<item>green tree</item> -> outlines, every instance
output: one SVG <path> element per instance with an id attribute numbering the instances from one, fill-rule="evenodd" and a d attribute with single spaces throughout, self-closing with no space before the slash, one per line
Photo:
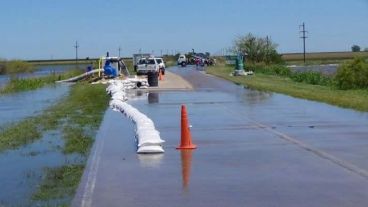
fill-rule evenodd
<path id="1" fill-rule="evenodd" d="M 352 52 L 360 52 L 361 50 L 360 46 L 356 45 L 353 45 L 351 48 Z"/>
<path id="2" fill-rule="evenodd" d="M 262 62 L 267 64 L 274 63 L 278 63 L 281 61 L 281 57 L 277 52 L 276 47 L 277 49 L 277 44 L 276 44 L 269 38 L 267 38 L 257 37 L 250 33 L 248 33 L 248 34 L 244 36 L 240 36 L 234 40 L 233 51 L 237 53 L 240 52 L 247 55 L 247 60 L 251 63 L 260 63 Z"/>

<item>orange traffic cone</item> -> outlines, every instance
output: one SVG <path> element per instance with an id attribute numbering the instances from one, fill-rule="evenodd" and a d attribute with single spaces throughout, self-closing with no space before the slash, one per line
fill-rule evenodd
<path id="1" fill-rule="evenodd" d="M 181 141 L 180 146 L 179 146 L 175 149 L 195 149 L 196 147 L 197 146 L 193 144 L 191 139 L 191 135 L 189 127 L 188 120 L 187 111 L 185 105 L 182 105 L 181 108 Z"/>
<path id="2" fill-rule="evenodd" d="M 160 81 L 164 80 L 163 73 L 162 75 L 162 70 L 159 70 L 159 79 Z"/>

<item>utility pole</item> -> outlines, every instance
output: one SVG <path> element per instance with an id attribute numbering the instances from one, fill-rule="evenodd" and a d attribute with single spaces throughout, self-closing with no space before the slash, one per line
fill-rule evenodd
<path id="1" fill-rule="evenodd" d="M 299 37 L 303 39 L 303 53 L 304 65 L 306 62 L 306 38 L 309 38 L 305 35 L 309 32 L 305 30 L 305 24 L 304 21 L 302 25 L 299 25 L 300 32 L 299 32 L 301 36 Z"/>
<path id="2" fill-rule="evenodd" d="M 270 39 L 268 35 L 266 37 L 266 48 L 267 46 L 266 51 L 266 62 L 269 63 L 270 61 L 270 56 L 269 58 L 270 54 Z"/>
<path id="3" fill-rule="evenodd" d="M 75 50 L 76 60 L 76 64 L 78 67 L 78 48 L 80 47 L 78 43 L 78 41 L 76 41 L 74 46 Z"/>
<path id="4" fill-rule="evenodd" d="M 120 58 L 121 55 L 121 47 L 119 45 L 118 52 Z"/>

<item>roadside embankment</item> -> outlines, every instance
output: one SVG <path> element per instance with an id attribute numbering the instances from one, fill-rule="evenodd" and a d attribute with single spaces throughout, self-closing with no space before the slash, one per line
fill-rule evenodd
<path id="1" fill-rule="evenodd" d="M 207 70 L 207 73 L 220 77 L 233 82 L 237 84 L 241 84 L 253 89 L 276 92 L 286 94 L 294 97 L 306 99 L 323 102 L 330 104 L 362 111 L 368 111 L 368 89 L 360 89 L 340 90 L 334 87 L 328 86 L 316 85 L 300 82 L 296 82 L 289 77 L 257 73 L 252 76 L 229 76 L 233 71 L 233 67 L 221 66 L 216 66 Z"/>

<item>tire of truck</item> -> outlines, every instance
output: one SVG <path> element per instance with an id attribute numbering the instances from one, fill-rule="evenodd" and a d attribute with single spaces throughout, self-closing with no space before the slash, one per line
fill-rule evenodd
<path id="1" fill-rule="evenodd" d="M 186 63 L 184 62 L 182 62 L 181 65 L 182 67 L 186 67 Z"/>

